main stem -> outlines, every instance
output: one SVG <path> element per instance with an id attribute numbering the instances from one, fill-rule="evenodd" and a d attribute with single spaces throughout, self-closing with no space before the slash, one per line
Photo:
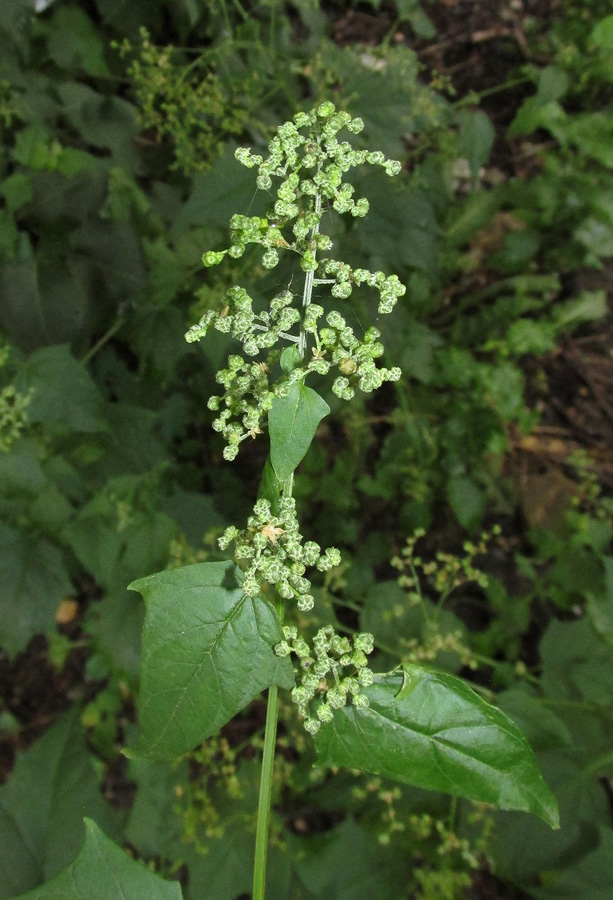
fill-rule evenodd
<path id="1" fill-rule="evenodd" d="M 278 686 L 273 684 L 269 687 L 267 703 L 267 709 L 257 819 L 252 900 L 264 900 L 265 896 L 266 869 L 274 762 L 278 716 Z M 314 280 L 314 271 L 306 272 L 303 294 L 303 313 L 311 303 Z M 306 332 L 301 328 L 298 343 L 303 360 L 306 352 Z M 321 194 L 317 192 L 315 200 L 315 212 L 320 216 L 322 201 Z M 276 606 L 280 621 L 283 622 L 284 604 L 278 598 Z M 315 235 L 319 229 L 319 221 L 312 229 L 311 236 Z M 288 487 L 291 496 L 293 475 Z"/>
<path id="2" fill-rule="evenodd" d="M 265 894 L 266 870 L 273 774 L 278 718 L 278 686 L 274 684 L 269 687 L 268 693 L 264 743 L 257 817 L 252 900 L 264 900 Z M 277 612 L 281 621 L 283 620 L 283 605 L 280 600 L 277 604 Z"/>
<path id="3" fill-rule="evenodd" d="M 303 309 L 303 315 L 311 302 L 314 279 L 314 271 L 310 271 L 306 273 L 303 294 L 303 299 L 302 303 Z M 303 361 L 306 353 L 306 333 L 301 326 L 299 341 L 299 350 Z M 322 200 L 321 195 L 318 190 L 315 199 L 315 212 L 319 218 L 321 212 Z M 313 228 L 311 232 L 311 237 L 318 233 L 319 229 L 319 220 Z"/>

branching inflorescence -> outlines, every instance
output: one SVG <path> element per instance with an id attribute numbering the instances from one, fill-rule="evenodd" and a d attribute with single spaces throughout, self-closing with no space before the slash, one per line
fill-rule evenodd
<path id="1" fill-rule="evenodd" d="M 370 327 L 359 337 L 339 310 L 312 302 L 314 288 L 327 286 L 333 300 L 347 301 L 360 285 L 367 285 L 378 294 L 378 314 L 389 314 L 406 289 L 396 276 L 354 267 L 331 257 L 332 239 L 320 231 L 323 215 L 331 210 L 359 218 L 366 215 L 370 206 L 365 198 L 354 198 L 355 187 L 342 179 L 352 168 L 366 163 L 381 166 L 390 177 L 399 173 L 402 165 L 378 152 L 358 150 L 336 136 L 343 127 L 357 135 L 364 123 L 326 101 L 315 110 L 299 114 L 276 130 L 266 158 L 246 148 L 236 149 L 236 159 L 247 168 L 257 168 L 257 188 L 270 193 L 277 179 L 276 197 L 263 216 L 234 215 L 230 220 L 231 244 L 225 251 L 207 251 L 202 258 L 207 268 L 221 262 L 226 255 L 239 259 L 251 242 L 262 246 L 261 266 L 274 270 L 284 251 L 296 254 L 305 277 L 302 298 L 298 300 L 289 288 L 273 297 L 268 308 L 256 313 L 252 299 L 243 287 L 233 286 L 223 295 L 219 311 L 208 310 L 185 337 L 190 342 L 198 341 L 211 328 L 229 334 L 242 345 L 242 354 L 232 354 L 216 378 L 225 393 L 209 398 L 209 408 L 218 414 L 212 425 L 225 439 L 224 458 L 234 460 L 243 441 L 262 433 L 275 400 L 284 398 L 312 372 L 322 376 L 334 371 L 333 394 L 349 401 L 358 389 L 366 393 L 400 377 L 400 368 L 378 366 L 376 361 L 385 353 L 378 329 Z M 284 601 L 294 599 L 302 612 L 314 607 L 308 568 L 325 571 L 341 562 L 337 548 L 322 550 L 316 542 L 302 540 L 290 478 L 279 484 L 279 501 L 273 505 L 265 498 L 259 499 L 244 531 L 231 525 L 219 540 L 222 550 L 234 543 L 234 558 L 245 568 L 243 589 L 250 597 L 258 595 L 263 583 L 270 584 Z M 350 698 L 358 706 L 368 703 L 360 689 L 373 681 L 365 656 L 373 650 L 372 636 L 365 634 L 339 638 L 330 627 L 318 631 L 310 648 L 293 626 L 285 626 L 285 640 L 276 647 L 279 656 L 293 655 L 299 659 L 301 678 L 292 695 L 311 734 Z"/>
<path id="2" fill-rule="evenodd" d="M 369 393 L 388 380 L 399 380 L 400 369 L 377 367 L 375 360 L 384 354 L 379 331 L 371 326 L 360 339 L 337 309 L 325 312 L 323 306 L 311 302 L 313 286 L 329 285 L 332 298 L 348 300 L 354 288 L 366 283 L 379 293 L 378 313 L 389 313 L 406 289 L 395 275 L 355 268 L 342 261 L 316 256 L 332 248 L 331 238 L 320 232 L 321 217 L 328 208 L 362 218 L 370 208 L 366 198 L 353 199 L 354 187 L 342 179 L 351 168 L 366 163 L 382 166 L 390 176 L 400 172 L 400 162 L 386 158 L 381 152 L 356 151 L 348 142 L 339 142 L 336 135 L 344 127 L 357 134 L 363 127 L 362 120 L 336 110 L 330 101 L 310 113 L 300 113 L 279 128 L 269 147 L 269 156 L 265 159 L 246 148 L 236 150 L 236 159 L 247 167 L 258 167 L 257 186 L 269 192 L 275 178 L 281 179 L 276 198 L 265 217 L 234 215 L 230 221 L 231 245 L 227 250 L 206 252 L 203 257 L 204 266 L 218 265 L 225 256 L 242 257 L 248 243 L 260 243 L 264 249 L 261 262 L 268 270 L 278 265 L 280 250 L 298 254 L 305 279 L 301 310 L 294 306 L 294 294 L 287 289 L 273 298 L 267 311 L 255 313 L 252 299 L 244 288 L 233 286 L 223 296 L 220 312 L 210 310 L 185 335 L 189 342 L 202 338 L 211 327 L 235 337 L 242 345 L 244 356 L 253 358 L 267 351 L 266 357 L 256 362 L 237 355 L 229 357 L 228 367 L 217 374 L 217 382 L 225 388 L 224 396 L 210 398 L 209 407 L 219 413 L 214 425 L 226 438 L 225 458 L 234 459 L 241 441 L 261 431 L 274 396 L 284 396 L 293 382 L 302 381 L 310 371 L 325 375 L 333 368 L 339 372 L 331 388 L 336 395 L 349 401 L 357 388 Z M 279 355 L 270 352 L 280 340 L 299 348 L 299 364 L 275 385 L 270 384 L 271 364 Z M 311 344 L 309 359 L 306 352 L 309 340 Z"/>

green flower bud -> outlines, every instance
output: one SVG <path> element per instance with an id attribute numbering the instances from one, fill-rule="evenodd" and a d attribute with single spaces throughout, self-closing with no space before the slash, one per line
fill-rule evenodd
<path id="1" fill-rule="evenodd" d="M 208 251 L 203 254 L 202 259 L 203 265 L 206 267 L 210 267 L 219 264 L 223 259 L 227 251 Z"/>
<path id="2" fill-rule="evenodd" d="M 322 118 L 329 118 L 334 113 L 336 108 L 334 104 L 330 101 L 326 101 L 320 105 L 317 109 L 317 115 Z"/>
<path id="3" fill-rule="evenodd" d="M 264 268 L 269 269 L 275 268 L 279 261 L 279 256 L 277 250 L 272 248 L 262 255 L 262 264 Z"/>
<path id="4" fill-rule="evenodd" d="M 304 727 L 307 732 L 314 736 L 319 730 L 321 726 L 321 722 L 315 719 L 307 718 L 304 723 Z"/>

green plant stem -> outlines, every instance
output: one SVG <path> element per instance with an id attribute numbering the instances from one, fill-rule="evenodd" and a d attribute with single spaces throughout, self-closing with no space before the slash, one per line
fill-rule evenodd
<path id="1" fill-rule="evenodd" d="M 314 281 L 314 271 L 310 271 L 306 273 L 303 294 L 303 298 L 302 305 L 304 314 L 311 302 L 312 292 Z M 300 332 L 299 345 L 300 352 L 303 361 L 306 353 L 306 333 L 301 326 Z M 321 195 L 318 191 L 315 198 L 315 212 L 319 218 L 321 212 L 322 200 Z M 312 239 L 319 231 L 319 222 L 312 228 L 311 235 Z"/>
<path id="2" fill-rule="evenodd" d="M 278 711 L 278 686 L 273 684 L 268 689 L 267 709 L 257 817 L 252 900 L 264 900 L 265 894 L 266 870 L 274 761 L 277 731 Z M 277 601 L 277 612 L 282 622 L 283 616 L 283 602 Z"/>
<path id="3" fill-rule="evenodd" d="M 124 319 L 120 316 L 110 327 L 107 331 L 86 354 L 80 361 L 83 366 L 87 365 L 100 349 L 117 333 L 124 323 Z"/>

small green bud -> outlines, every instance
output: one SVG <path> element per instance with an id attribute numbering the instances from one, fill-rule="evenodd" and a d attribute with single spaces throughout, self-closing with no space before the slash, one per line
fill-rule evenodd
<path id="1" fill-rule="evenodd" d="M 264 268 L 269 269 L 275 268 L 279 261 L 279 256 L 277 251 L 273 247 L 263 254 L 262 259 L 262 264 Z"/>
<path id="2" fill-rule="evenodd" d="M 304 727 L 307 732 L 314 736 L 319 731 L 321 726 L 321 722 L 316 719 L 307 718 L 304 723 Z"/>
<path id="3" fill-rule="evenodd" d="M 317 115 L 322 118 L 328 118 L 334 114 L 336 108 L 334 104 L 330 101 L 326 101 L 317 108 Z"/>
<path id="4" fill-rule="evenodd" d="M 223 259 L 227 251 L 208 251 L 203 254 L 202 259 L 203 265 L 206 267 L 210 267 L 219 264 Z"/>
<path id="5" fill-rule="evenodd" d="M 323 703 L 318 707 L 317 712 L 317 716 L 320 721 L 324 723 L 332 721 L 333 717 L 333 712 L 328 704 Z"/>
<path id="6" fill-rule="evenodd" d="M 351 295 L 352 291 L 352 287 L 350 283 L 346 281 L 341 282 L 333 285 L 331 292 L 334 297 L 340 299 L 347 299 Z"/>

